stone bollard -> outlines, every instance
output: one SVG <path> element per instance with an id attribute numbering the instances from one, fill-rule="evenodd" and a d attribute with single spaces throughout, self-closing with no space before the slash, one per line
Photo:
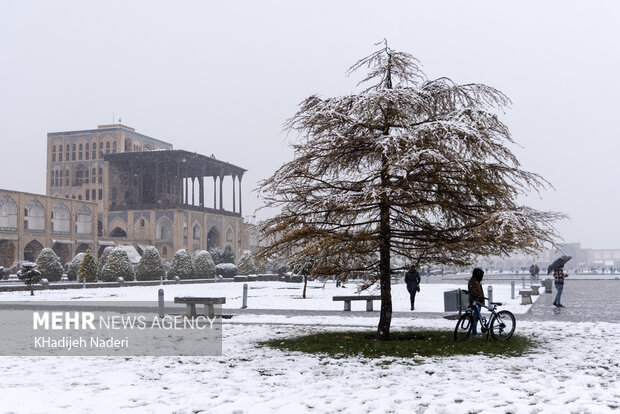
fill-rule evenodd
<path id="1" fill-rule="evenodd" d="M 125 281 L 123 277 L 119 277 L 118 276 L 117 281 L 121 287 L 125 285 Z"/>
<path id="2" fill-rule="evenodd" d="M 174 276 L 173 280 L 174 280 L 175 283 L 178 283 L 180 280 L 179 276 Z"/>
<path id="3" fill-rule="evenodd" d="M 158 304 L 159 318 L 163 318 L 164 316 L 164 291 L 163 289 L 159 289 L 158 292 Z"/>
<path id="4" fill-rule="evenodd" d="M 511 281 L 511 299 L 515 299 L 515 281 Z"/>
<path id="5" fill-rule="evenodd" d="M 525 289 L 525 279 L 526 278 L 522 277 L 522 289 Z"/>
<path id="6" fill-rule="evenodd" d="M 247 307 L 248 288 L 248 287 L 247 283 L 243 285 L 243 298 L 242 309 L 248 308 Z"/>
<path id="7" fill-rule="evenodd" d="M 49 289 L 49 280 L 45 278 L 42 278 L 40 281 L 41 286 L 43 290 Z"/>
<path id="8" fill-rule="evenodd" d="M 492 286 L 488 286 L 488 292 L 487 296 L 488 298 L 488 306 L 491 306 L 491 304 L 493 301 L 493 290 Z"/>

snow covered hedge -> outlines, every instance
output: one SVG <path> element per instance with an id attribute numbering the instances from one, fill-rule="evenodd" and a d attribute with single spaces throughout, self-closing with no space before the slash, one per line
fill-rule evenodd
<path id="1" fill-rule="evenodd" d="M 41 274 L 41 278 L 46 278 L 50 282 L 56 282 L 61 280 L 63 272 L 63 268 L 60 262 L 59 258 L 52 249 L 48 248 L 44 248 L 38 256 L 36 264 L 37 268 Z"/>
<path id="2" fill-rule="evenodd" d="M 188 252 L 184 249 L 179 249 L 176 253 L 172 261 L 171 266 L 168 272 L 169 279 L 175 277 L 173 276 L 177 276 L 181 279 L 189 279 L 194 278 L 194 274 L 192 262 L 191 258 Z"/>
<path id="3" fill-rule="evenodd" d="M 115 247 L 107 246 L 103 251 L 98 264 L 98 272 L 101 273 L 107 261 L 107 258 L 114 248 Z M 103 280 L 100 276 L 99 279 Z"/>
<path id="4" fill-rule="evenodd" d="M 100 279 L 107 282 L 116 281 L 118 277 L 123 277 L 125 281 L 130 281 L 134 280 L 134 271 L 127 253 L 123 248 L 114 248 L 108 255 L 100 275 Z"/>
<path id="5" fill-rule="evenodd" d="M 209 252 L 204 250 L 200 250 L 193 253 L 193 264 L 195 276 L 197 278 L 211 278 L 215 277 L 216 273 L 216 267 Z"/>
<path id="6" fill-rule="evenodd" d="M 147 246 L 144 250 L 139 263 L 136 268 L 136 280 L 158 280 L 162 279 L 166 276 L 163 263 L 158 251 L 154 246 Z"/>
<path id="7" fill-rule="evenodd" d="M 97 281 L 98 271 L 96 260 L 89 249 L 83 256 L 78 267 L 78 281 L 80 282 L 85 281 L 90 283 Z"/>
<path id="8" fill-rule="evenodd" d="M 84 258 L 85 254 L 83 253 L 78 253 L 69 264 L 67 271 L 67 279 L 71 281 L 76 281 L 78 277 L 79 266 Z"/>
<path id="9" fill-rule="evenodd" d="M 221 276 L 224 277 L 233 277 L 237 275 L 238 271 L 237 266 L 231 263 L 221 263 L 217 265 L 216 266 L 216 274 Z"/>

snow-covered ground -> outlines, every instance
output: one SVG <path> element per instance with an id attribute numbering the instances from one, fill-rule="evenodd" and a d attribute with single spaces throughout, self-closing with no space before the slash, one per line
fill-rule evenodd
<path id="1" fill-rule="evenodd" d="M 620 410 L 620 389 L 617 385 L 620 368 L 620 325 L 613 323 L 564 323 L 517 320 L 517 333 L 533 338 L 537 344 L 532 353 L 518 358 L 477 356 L 438 358 L 389 358 L 382 360 L 349 357 L 340 359 L 280 351 L 256 346 L 259 341 L 325 331 L 375 329 L 378 318 L 364 317 L 365 312 L 325 316 L 294 315 L 263 315 L 243 314 L 224 321 L 223 355 L 211 357 L 0 357 L 0 413 L 115 413 L 120 412 L 143 413 L 389 413 L 606 413 Z M 311 283 L 307 300 L 299 299 L 302 285 L 266 282 L 250 284 L 250 307 L 290 309 L 342 309 L 342 303 L 331 302 L 332 295 L 354 293 L 352 284 L 345 289 Z M 455 322 L 439 318 L 428 318 L 416 312 L 443 312 L 443 291 L 463 285 L 423 284 L 412 317 L 393 318 L 393 329 L 452 329 Z M 154 300 L 158 287 L 134 287 L 128 288 L 38 292 L 34 299 L 61 300 Z M 165 287 L 167 297 L 190 295 L 226 296 L 230 307 L 240 307 L 242 283 L 211 285 L 178 285 Z M 517 310 L 530 308 L 510 299 L 510 285 L 494 285 L 496 300 L 511 302 L 508 307 Z M 408 299 L 405 285 L 394 285 L 395 310 L 407 311 Z M 0 294 L 0 300 L 29 300 L 25 291 Z M 3 335 L 11 331 L 11 326 L 3 326 Z M 364 309 L 363 302 L 352 308 Z"/>
<path id="2" fill-rule="evenodd" d="M 332 297 L 339 295 L 354 295 L 357 291 L 357 284 L 347 283 L 346 288 L 336 287 L 334 283 L 308 282 L 307 299 L 302 299 L 302 284 L 279 282 L 250 282 L 248 286 L 248 307 L 255 309 L 335 310 L 343 310 L 343 302 L 332 301 Z M 0 301 L 37 301 L 46 300 L 69 301 L 157 301 L 160 286 L 133 286 L 135 287 L 57 290 L 37 291 L 33 297 L 27 292 L 0 292 Z M 223 308 L 240 308 L 242 304 L 243 283 L 210 283 L 203 284 L 167 285 L 163 287 L 165 299 L 171 301 L 178 296 L 195 296 L 226 297 L 226 304 Z M 458 288 L 466 289 L 466 284 L 455 282 L 443 284 L 421 284 L 421 290 L 416 297 L 416 312 L 444 312 L 444 292 Z M 505 303 L 502 309 L 507 309 L 517 314 L 527 312 L 529 305 L 521 305 L 517 290 L 515 299 L 511 299 L 510 284 L 493 285 L 493 300 Z M 410 312 L 409 296 L 405 284 L 394 284 L 392 288 L 393 311 Z M 353 301 L 352 310 L 365 311 L 366 301 Z M 377 290 L 372 289 L 361 294 L 379 294 Z M 379 304 L 375 301 L 375 309 L 379 309 Z M 484 285 L 485 293 L 488 285 Z"/>
<path id="3" fill-rule="evenodd" d="M 318 325 L 342 323 L 345 318 L 262 316 L 243 315 L 224 326 L 224 356 L 215 357 L 0 357 L 1 411 L 23 413 L 64 413 L 69 412 L 92 413 L 273 413 L 418 413 L 600 413 L 617 411 L 620 404 L 620 389 L 617 385 L 620 370 L 617 356 L 620 352 L 620 331 L 617 324 L 571 324 L 523 322 L 518 325 L 518 332 L 536 339 L 538 347 L 532 354 L 516 358 L 477 356 L 440 358 L 388 358 L 390 362 L 360 358 L 334 359 L 257 347 L 256 343 L 262 340 L 336 329 L 374 329 L 374 321 L 368 318 L 346 318 L 346 322 L 357 327 L 327 327 Z M 415 319 L 413 326 L 421 328 L 452 328 L 453 322 L 441 319 Z M 394 328 L 413 325 L 408 318 L 394 319 Z M 285 323 L 273 325 L 266 322 Z"/>

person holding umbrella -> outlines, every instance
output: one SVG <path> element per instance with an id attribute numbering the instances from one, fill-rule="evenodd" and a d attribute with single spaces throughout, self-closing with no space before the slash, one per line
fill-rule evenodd
<path id="1" fill-rule="evenodd" d="M 564 285 L 564 278 L 569 276 L 563 272 L 563 264 L 554 270 L 554 282 L 556 289 L 556 296 L 554 300 L 553 305 L 560 308 L 565 307 L 560 302 L 563 291 Z"/>
<path id="2" fill-rule="evenodd" d="M 556 289 L 556 296 L 554 300 L 553 305 L 560 308 L 565 307 L 560 302 L 563 291 L 564 285 L 564 279 L 569 276 L 564 273 L 563 266 L 573 257 L 564 255 L 563 256 L 555 260 L 548 268 L 547 272 L 549 275 L 552 271 L 554 275 L 554 282 Z"/>

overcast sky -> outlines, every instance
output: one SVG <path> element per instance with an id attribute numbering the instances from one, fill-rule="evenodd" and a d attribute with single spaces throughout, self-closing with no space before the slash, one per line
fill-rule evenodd
<path id="1" fill-rule="evenodd" d="M 557 226 L 566 242 L 581 242 L 584 248 L 620 248 L 619 200 L 620 144 L 615 121 L 620 113 L 618 71 L 620 64 L 620 4 L 616 1 L 442 1 L 165 1 L 0 1 L 0 119 L 1 159 L 0 188 L 45 193 L 45 148 L 47 132 L 92 129 L 118 118 L 141 133 L 173 143 L 174 147 L 217 157 L 248 169 L 243 181 L 243 215 L 251 215 L 260 203 L 252 189 L 292 157 L 281 123 L 294 114 L 299 102 L 314 92 L 325 97 L 355 92 L 355 82 L 343 74 L 352 63 L 375 50 L 374 44 L 386 37 L 393 48 L 411 53 L 421 60 L 428 78 L 447 76 L 460 83 L 483 82 L 504 91 L 514 102 L 504 118 L 520 147 L 515 150 L 525 169 L 542 174 L 556 189 L 528 199 L 527 203 L 539 209 L 562 211 L 571 217 Z"/>

